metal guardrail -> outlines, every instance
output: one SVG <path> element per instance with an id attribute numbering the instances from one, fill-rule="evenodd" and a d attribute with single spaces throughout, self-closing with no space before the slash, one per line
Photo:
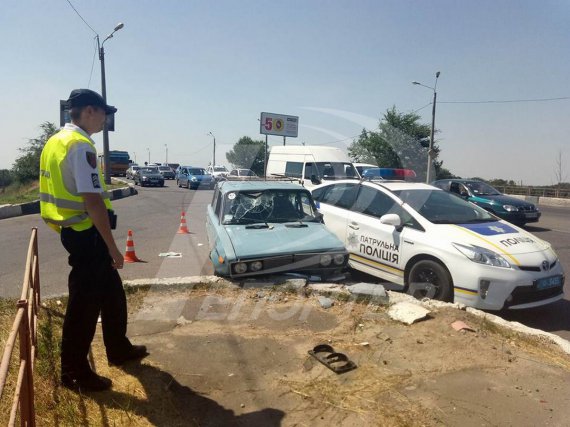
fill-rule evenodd
<path id="1" fill-rule="evenodd" d="M 570 189 L 566 188 L 539 187 L 507 186 L 495 186 L 498 190 L 504 194 L 522 195 L 529 196 L 543 197 L 560 198 L 570 198 Z"/>
<path id="2" fill-rule="evenodd" d="M 37 236 L 37 228 L 33 228 L 28 249 L 21 297 L 17 304 L 16 316 L 6 344 L 0 365 L 0 398 L 1 398 L 6 384 L 10 362 L 17 338 L 19 338 L 19 368 L 8 426 L 14 426 L 19 411 L 21 426 L 35 427 L 34 388 L 33 375 L 37 344 L 38 311 L 40 306 L 40 285 Z"/>

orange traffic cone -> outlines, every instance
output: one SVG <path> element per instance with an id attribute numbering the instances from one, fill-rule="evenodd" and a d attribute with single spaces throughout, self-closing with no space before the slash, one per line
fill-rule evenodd
<path id="1" fill-rule="evenodd" d="M 130 263 L 139 262 L 144 262 L 136 256 L 134 245 L 134 242 L 132 237 L 133 233 L 132 230 L 128 230 L 128 236 L 126 246 L 126 252 L 124 258 L 124 262 Z"/>
<path id="2" fill-rule="evenodd" d="M 180 224 L 179 229 L 177 232 L 177 234 L 190 234 L 190 233 L 187 226 L 185 216 L 185 212 L 182 212 L 181 215 L 181 220 Z"/>

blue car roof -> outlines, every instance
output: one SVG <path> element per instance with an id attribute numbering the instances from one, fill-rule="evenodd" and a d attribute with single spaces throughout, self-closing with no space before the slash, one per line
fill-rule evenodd
<path id="1" fill-rule="evenodd" d="M 222 193 L 225 193 L 233 191 L 259 191 L 271 189 L 282 190 L 293 190 L 306 189 L 299 184 L 289 182 L 269 181 L 223 181 L 219 188 Z"/>

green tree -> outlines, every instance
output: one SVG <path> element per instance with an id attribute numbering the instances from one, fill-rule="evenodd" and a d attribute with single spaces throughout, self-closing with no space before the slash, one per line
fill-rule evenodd
<path id="1" fill-rule="evenodd" d="M 250 169 L 258 175 L 263 175 L 264 171 L 265 141 L 261 140 L 254 140 L 247 136 L 242 136 L 233 147 L 233 149 L 226 153 L 226 160 L 236 168 L 243 168 Z"/>
<path id="2" fill-rule="evenodd" d="M 54 124 L 46 121 L 40 125 L 41 133 L 37 138 L 29 139 L 26 147 L 18 149 L 24 154 L 22 156 L 18 157 L 13 165 L 12 172 L 14 179 L 20 183 L 24 183 L 39 179 L 40 158 L 42 149 L 49 138 L 58 130 Z"/>
<path id="3" fill-rule="evenodd" d="M 425 171 L 427 163 L 427 153 L 432 125 L 419 123 L 420 116 L 415 113 L 399 113 L 394 105 L 392 109 L 388 109 L 379 123 L 378 130 L 372 131 L 363 130 L 358 140 L 354 141 L 349 148 L 349 156 L 355 161 L 377 163 L 380 167 L 403 168 L 413 169 L 416 173 L 419 181 L 425 179 Z M 437 160 L 440 151 L 436 141 L 434 143 L 434 165 L 436 172 L 442 168 L 442 162 Z"/>
<path id="4" fill-rule="evenodd" d="M 13 182 L 13 179 L 11 171 L 7 169 L 1 169 L 0 172 L 0 192 L 4 192 L 4 189 Z"/>

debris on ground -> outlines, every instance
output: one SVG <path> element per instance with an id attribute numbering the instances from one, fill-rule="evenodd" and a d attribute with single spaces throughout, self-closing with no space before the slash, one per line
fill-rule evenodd
<path id="1" fill-rule="evenodd" d="M 461 320 L 457 320 L 451 324 L 452 328 L 456 330 L 457 331 L 468 331 L 475 332 L 475 329 L 474 329 Z"/>
<path id="2" fill-rule="evenodd" d="M 393 319 L 409 325 L 410 325 L 418 321 L 423 319 L 431 312 L 420 305 L 408 302 L 400 302 L 390 307 L 388 311 L 388 315 Z"/>

